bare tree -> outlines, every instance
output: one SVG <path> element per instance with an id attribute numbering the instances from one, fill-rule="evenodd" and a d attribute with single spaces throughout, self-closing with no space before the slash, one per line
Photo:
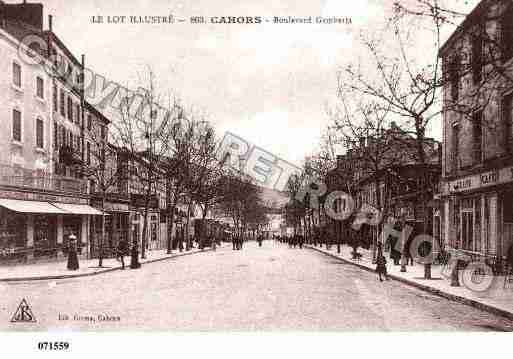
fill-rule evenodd
<path id="1" fill-rule="evenodd" d="M 439 118 L 442 110 L 440 92 L 444 84 L 441 68 L 442 64 L 437 52 L 441 47 L 441 33 L 445 20 L 440 8 L 435 6 L 431 9 L 434 13 L 428 31 L 418 23 L 413 23 L 410 18 L 406 17 L 396 8 L 396 12 L 381 35 L 373 40 L 362 34 L 362 43 L 371 59 L 371 67 L 376 71 L 368 71 L 368 67 L 351 65 L 339 72 L 338 81 L 338 92 L 340 96 L 356 96 L 360 98 L 367 98 L 374 102 L 382 110 L 386 110 L 396 116 L 401 125 L 404 133 L 411 134 L 415 141 L 411 145 L 416 149 L 416 162 L 420 164 L 419 170 L 422 178 L 421 187 L 425 189 L 429 182 L 426 169 L 429 162 L 429 155 L 426 145 L 428 126 Z M 414 56 L 416 29 L 432 32 L 434 46 L 432 50 L 432 57 L 422 58 Z M 426 190 L 421 190 L 420 194 L 423 211 L 424 232 L 427 233 L 428 217 L 427 204 L 429 200 Z M 431 267 L 427 264 L 425 268 L 425 279 L 431 279 Z"/>
<path id="2" fill-rule="evenodd" d="M 171 135 L 172 149 L 168 157 L 164 158 L 163 165 L 167 180 L 168 237 L 167 248 L 168 253 L 171 253 L 173 245 L 173 231 L 175 219 L 175 212 L 178 205 L 185 197 L 189 193 L 195 157 L 196 126 L 195 122 L 188 119 L 182 108 L 178 115 L 178 120 L 169 130 Z"/>
<path id="3" fill-rule="evenodd" d="M 146 254 L 148 223 L 148 216 L 151 202 L 157 201 L 157 186 L 162 182 L 164 174 L 162 164 L 171 151 L 173 127 L 176 123 L 180 107 L 176 99 L 167 99 L 165 108 L 160 105 L 166 99 L 157 94 L 155 73 L 149 68 L 145 82 L 146 86 L 131 97 L 127 97 L 121 101 L 117 120 L 112 122 L 114 131 L 112 138 L 115 144 L 127 154 L 127 161 L 137 164 L 140 169 L 131 173 L 137 182 L 143 199 L 143 222 L 141 248 L 141 257 L 145 258 Z M 133 243 L 132 260 L 135 266 L 139 265 L 136 259 L 138 243 Z"/>
<path id="4" fill-rule="evenodd" d="M 222 184 L 223 168 L 224 164 L 218 160 L 216 156 L 217 144 L 213 127 L 207 121 L 202 121 L 197 124 L 197 131 L 195 143 L 195 160 L 189 184 L 189 188 L 191 199 L 201 207 L 203 225 L 208 213 L 220 199 L 222 195 Z M 200 241 L 203 239 L 204 233 L 199 233 Z M 204 231 L 204 226 L 202 225 L 200 230 Z"/>
<path id="5" fill-rule="evenodd" d="M 286 190 L 289 197 L 289 200 L 285 207 L 286 222 L 294 227 L 294 235 L 298 234 L 301 230 L 302 225 L 301 220 L 303 219 L 304 223 L 307 223 L 304 219 L 307 211 L 307 204 L 310 200 L 308 192 L 301 198 L 304 187 L 316 182 L 307 177 L 307 173 L 303 170 L 302 172 L 291 176 L 287 184 Z M 306 230 L 306 224 L 302 227 Z"/>
<path id="6" fill-rule="evenodd" d="M 346 160 L 351 162 L 351 176 L 356 185 L 364 179 L 368 179 L 371 184 L 374 200 L 369 204 L 375 206 L 381 213 L 381 219 L 385 218 L 389 210 L 389 201 L 387 201 L 385 177 L 382 176 L 383 170 L 389 166 L 411 160 L 407 148 L 404 148 L 403 143 L 396 140 L 399 136 L 398 128 L 390 128 L 391 124 L 390 118 L 392 114 L 389 109 L 373 101 L 365 102 L 361 100 L 354 104 L 349 102 L 345 97 L 340 96 L 341 105 L 329 112 L 333 123 L 333 127 L 336 132 L 337 142 L 346 149 Z M 373 259 L 375 259 L 377 233 L 374 232 L 371 244 Z M 339 174 L 344 177 L 342 182 L 348 183 L 348 175 L 345 171 Z M 381 222 L 377 227 L 378 233 L 381 226 Z"/>
<path id="7" fill-rule="evenodd" d="M 88 126 L 85 156 L 84 176 L 89 179 L 92 186 L 91 192 L 99 195 L 101 199 L 102 220 L 101 229 L 101 236 L 98 245 L 98 266 L 102 267 L 103 263 L 105 240 L 105 206 L 109 193 L 114 192 L 122 179 L 123 172 L 122 168 L 117 165 L 118 159 L 118 149 L 108 142 L 107 122 L 101 119 L 104 117 L 98 113 L 94 114 L 90 114 L 88 118 Z M 94 112 L 97 110 L 89 110 Z"/>

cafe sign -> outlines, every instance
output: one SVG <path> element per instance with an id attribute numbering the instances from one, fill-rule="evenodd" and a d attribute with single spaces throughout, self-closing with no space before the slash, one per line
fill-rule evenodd
<path id="1" fill-rule="evenodd" d="M 103 210 L 110 212 L 129 212 L 129 206 L 128 204 L 113 202 L 105 201 Z M 100 200 L 91 200 L 91 205 L 96 208 L 101 210 L 102 208 L 102 201 Z"/>
<path id="2" fill-rule="evenodd" d="M 456 180 L 449 182 L 449 192 L 454 193 L 475 190 L 499 184 L 507 183 L 513 181 L 513 167 L 507 167 L 500 169 L 469 176 Z"/>

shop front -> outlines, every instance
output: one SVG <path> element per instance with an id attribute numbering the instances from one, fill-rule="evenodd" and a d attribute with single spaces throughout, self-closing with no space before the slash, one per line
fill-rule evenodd
<path id="1" fill-rule="evenodd" d="M 33 229 L 33 239 L 34 247 L 33 256 L 36 258 L 57 256 L 59 248 L 57 238 L 57 215 L 42 214 L 32 215 Z"/>
<path id="2" fill-rule="evenodd" d="M 160 250 L 167 249 L 167 231 L 165 211 L 159 208 L 159 202 L 156 196 L 151 196 L 148 203 L 147 221 L 146 228 L 146 250 Z M 136 240 L 141 249 L 144 226 L 146 198 L 144 196 L 137 194 L 132 194 L 131 197 L 130 211 L 131 235 L 132 241 Z"/>
<path id="3" fill-rule="evenodd" d="M 442 236 L 450 249 L 458 250 L 472 256 L 481 256 L 498 261 L 504 260 L 513 241 L 513 205 L 511 200 L 513 195 L 513 166 L 469 176 L 445 183 L 443 191 L 441 213 L 443 215 Z"/>
<path id="4" fill-rule="evenodd" d="M 7 209 L 0 206 L 0 259 L 19 259 L 25 255 L 20 251 L 26 247 L 27 233 L 27 216 Z"/>
<path id="5" fill-rule="evenodd" d="M 130 214 L 128 202 L 126 202 L 107 201 L 104 205 L 104 219 L 105 227 L 103 247 L 103 257 L 114 257 L 120 242 L 125 241 L 129 244 L 129 218 Z M 91 224 L 90 231 L 90 258 L 98 258 L 100 245 L 102 242 L 102 216 L 97 216 Z M 91 204 L 100 211 L 102 206 L 100 201 L 91 201 Z"/>
<path id="6" fill-rule="evenodd" d="M 54 258 L 67 254 L 69 236 L 73 234 L 79 239 L 79 249 L 86 246 L 87 240 L 88 217 L 100 213 L 87 205 L 85 198 L 67 197 L 25 192 L 14 192 L 0 191 L 2 196 L 0 200 L 0 262 L 22 261 L 35 259 Z"/>

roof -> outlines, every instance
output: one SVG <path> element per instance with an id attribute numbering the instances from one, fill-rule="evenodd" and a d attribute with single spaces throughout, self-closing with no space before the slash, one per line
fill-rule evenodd
<path id="1" fill-rule="evenodd" d="M 54 32 L 49 30 L 46 30 L 42 32 L 45 36 L 49 37 L 52 41 L 52 42 L 56 43 L 61 50 L 78 66 L 82 66 L 82 64 L 73 54 L 66 46 L 62 41 Z"/>
<path id="2" fill-rule="evenodd" d="M 3 19 L 0 27 L 4 29 L 8 33 L 19 41 L 22 42 L 25 37 L 29 35 L 37 35 L 42 36 L 42 31 L 39 29 L 31 25 L 21 21 L 12 19 Z"/>
<path id="3" fill-rule="evenodd" d="M 441 173 L 441 164 L 427 163 L 423 165 L 419 163 L 408 163 L 402 164 L 392 165 L 382 168 L 376 173 L 365 177 L 360 180 L 358 184 L 362 185 L 371 181 L 376 177 L 380 177 L 384 175 L 394 173 L 399 176 L 398 172 L 405 174 L 413 175 L 413 177 L 420 176 L 421 172 L 418 171 L 419 168 L 424 167 L 430 172 L 437 173 Z"/>
<path id="4" fill-rule="evenodd" d="M 101 113 L 98 109 L 91 104 L 89 102 L 85 101 L 85 108 L 94 114 L 97 118 L 101 120 L 107 125 L 111 122 L 108 118 Z"/>

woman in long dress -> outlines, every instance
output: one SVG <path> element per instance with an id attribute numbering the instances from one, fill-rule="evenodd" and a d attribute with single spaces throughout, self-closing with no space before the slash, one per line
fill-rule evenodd
<path id="1" fill-rule="evenodd" d="M 71 234 L 69 237 L 69 245 L 68 256 L 67 269 L 70 270 L 77 270 L 79 269 L 79 265 L 77 251 L 77 240 L 75 235 Z"/>

